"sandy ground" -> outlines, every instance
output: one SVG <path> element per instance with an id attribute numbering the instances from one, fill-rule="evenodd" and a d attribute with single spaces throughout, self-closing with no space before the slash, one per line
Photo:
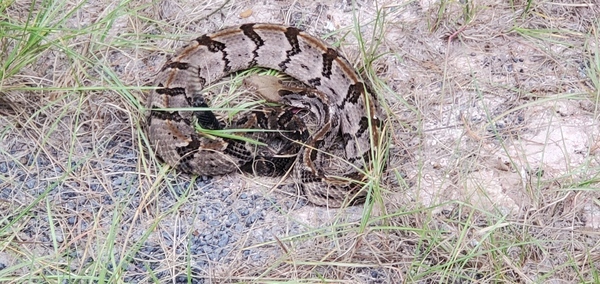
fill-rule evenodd
<path id="1" fill-rule="evenodd" d="M 88 1 L 65 21 L 65 28 L 78 29 L 111 19 L 100 36 L 79 36 L 69 41 L 80 57 L 52 48 L 0 85 L 2 100 L 11 104 L 0 112 L 0 226 L 0 279 L 21 283 L 24 275 L 88 275 L 126 282 L 214 283 L 298 279 L 309 281 L 342 280 L 358 283 L 426 282 L 430 281 L 499 282 L 589 281 L 598 270 L 600 214 L 598 184 L 600 136 L 598 78 L 598 21 L 600 7 L 595 3 L 562 3 L 513 1 L 440 2 L 426 1 L 302 1 L 197 1 L 132 3 L 122 8 L 99 1 Z M 378 75 L 373 82 L 389 116 L 390 152 L 388 168 L 381 182 L 384 200 L 369 210 L 359 206 L 336 210 L 311 206 L 289 190 L 277 190 L 278 180 L 238 174 L 197 179 L 171 171 L 164 173 L 144 149 L 142 105 L 148 90 L 123 91 L 120 86 L 147 87 L 169 55 L 188 40 L 223 27 L 251 22 L 274 22 L 298 26 L 336 46 L 360 71 L 366 65 Z M 11 19 L 24 19 L 30 6 L 14 2 L 6 11 Z M 43 90 L 48 87 L 68 88 L 74 86 L 91 88 L 85 91 Z M 79 63 L 73 58 L 97 60 L 98 64 Z M 16 87 L 38 87 L 27 92 Z M 120 16 L 109 18 L 115 10 Z"/>

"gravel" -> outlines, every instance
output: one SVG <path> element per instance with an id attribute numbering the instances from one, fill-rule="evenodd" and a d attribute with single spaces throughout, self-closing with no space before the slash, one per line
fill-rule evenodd
<path id="1" fill-rule="evenodd" d="M 273 232 L 285 231 L 290 234 L 300 232 L 300 225 L 286 222 L 265 225 L 266 217 L 270 214 L 284 220 L 279 209 L 286 204 L 277 205 L 278 200 L 247 192 L 240 192 L 239 185 L 234 183 L 224 186 L 215 186 L 211 178 L 201 177 L 193 180 L 188 176 L 171 171 L 158 188 L 151 188 L 151 184 L 139 174 L 137 152 L 133 150 L 129 137 L 114 136 L 116 140 L 104 144 L 106 148 L 101 151 L 90 146 L 82 149 L 67 167 L 56 162 L 69 160 L 66 151 L 40 151 L 36 145 L 20 145 L 17 150 L 8 152 L 9 156 L 18 157 L 27 163 L 19 163 L 8 157 L 0 157 L 0 171 L 3 180 L 11 180 L 11 184 L 0 184 L 0 198 L 12 201 L 10 209 L 3 207 L 2 215 L 16 216 L 19 206 L 32 204 L 39 195 L 46 194 L 30 211 L 31 218 L 23 219 L 23 226 L 19 227 L 21 237 L 43 255 L 52 255 L 52 242 L 64 243 L 76 241 L 72 251 L 56 260 L 65 263 L 71 263 L 74 270 L 81 265 L 89 265 L 98 260 L 88 256 L 84 261 L 81 249 L 87 249 L 92 254 L 101 250 L 104 242 L 110 242 L 101 235 L 113 231 L 117 232 L 114 252 L 120 253 L 122 244 L 127 246 L 129 252 L 137 243 L 143 242 L 127 260 L 123 279 L 129 283 L 146 283 L 151 274 L 158 279 L 174 279 L 176 283 L 205 283 L 212 264 L 218 263 L 223 264 L 231 263 L 236 257 L 248 258 L 257 263 L 269 261 L 271 253 L 263 248 L 241 250 L 246 246 L 272 240 Z M 174 262 L 189 263 L 190 267 L 167 268 Z M 152 201 L 144 199 L 151 189 L 157 197 Z M 17 149 L 10 141 L 6 149 Z M 83 232 L 102 232 L 99 236 Z M 92 236 L 92 247 L 85 247 L 89 241 Z M 6 268 L 8 264 L 0 263 L 0 269 Z M 124 256 L 116 254 L 117 261 Z M 52 153 L 54 157 L 48 157 L 45 153 Z M 130 239 L 124 238 L 131 231 Z M 151 230 L 151 224 L 158 225 Z M 109 270 L 115 270 L 111 263 Z M 13 259 L 14 264 L 20 259 Z"/>

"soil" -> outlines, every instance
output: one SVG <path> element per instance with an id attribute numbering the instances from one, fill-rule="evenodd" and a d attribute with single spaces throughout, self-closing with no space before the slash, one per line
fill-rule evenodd
<path id="1" fill-rule="evenodd" d="M 65 24 L 65 28 L 78 29 L 102 22 L 114 9 L 123 13 L 108 24 L 102 37 L 80 36 L 69 40 L 85 59 L 99 60 L 97 65 L 78 65 L 71 55 L 51 48 L 0 85 L 0 211 L 0 276 L 20 283 L 18 276 L 41 273 L 56 275 L 66 271 L 99 277 L 96 268 L 103 266 L 112 278 L 128 283 L 166 282 L 195 283 L 331 279 L 356 283 L 445 282 L 534 282 L 588 280 L 598 270 L 600 214 L 598 183 L 599 162 L 598 73 L 592 72 L 598 50 L 598 4 L 534 2 L 530 8 L 522 1 L 356 1 L 165 1 L 131 4 L 122 10 L 100 0 L 86 2 Z M 298 26 L 337 47 L 360 71 L 373 70 L 377 77 L 372 81 L 388 113 L 387 129 L 390 133 L 389 163 L 381 180 L 382 200 L 371 208 L 361 206 L 333 209 L 312 206 L 296 194 L 291 180 L 236 174 L 214 177 L 193 177 L 160 167 L 144 148 L 142 105 L 156 74 L 172 52 L 197 36 L 225 27 L 252 22 L 273 22 Z M 13 3 L 7 9 L 8 17 L 26 19 L 28 5 Z M 575 263 L 582 275 L 577 277 L 563 263 Z M 38 261 L 42 258 L 58 267 L 45 270 Z M 463 262 L 455 260 L 466 251 L 476 254 Z M 71 86 L 92 88 L 77 92 L 64 91 Z M 38 88 L 23 92 L 22 85 Z M 119 86 L 133 86 L 129 93 Z"/>

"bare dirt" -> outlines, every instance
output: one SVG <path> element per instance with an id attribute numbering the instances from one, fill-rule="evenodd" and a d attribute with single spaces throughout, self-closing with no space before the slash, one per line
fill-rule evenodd
<path id="1" fill-rule="evenodd" d="M 216 283 L 300 279 L 310 282 L 345 281 L 356 283 L 445 282 L 593 282 L 600 268 L 600 215 L 598 182 L 600 137 L 598 75 L 598 36 L 600 7 L 593 1 L 583 3 L 532 1 L 466 1 L 423 1 L 238 1 L 170 1 L 132 3 L 121 9 L 101 1 L 89 1 L 66 21 L 66 28 L 77 29 L 103 22 L 113 12 L 121 13 L 105 23 L 103 36 L 81 36 L 68 41 L 81 58 L 53 48 L 0 85 L 1 102 L 11 102 L 0 115 L 0 279 L 21 283 L 23 275 L 62 275 L 67 272 L 100 278 L 101 267 L 108 271 L 105 279 L 132 282 Z M 289 190 L 283 192 L 275 186 L 281 181 L 238 174 L 196 179 L 170 171 L 165 175 L 144 149 L 142 107 L 147 90 L 133 89 L 128 97 L 120 86 L 148 87 L 169 54 L 196 36 L 228 26 L 253 22 L 274 22 L 298 26 L 334 45 L 361 71 L 366 63 L 378 75 L 374 82 L 389 116 L 390 148 L 389 163 L 381 185 L 383 200 L 370 211 L 360 206 L 336 210 L 311 206 Z M 29 5 L 14 3 L 6 9 L 9 19 L 25 19 Z M 43 88 L 93 87 L 85 91 L 47 90 Z M 97 64 L 81 64 L 74 60 L 96 60 Z M 32 91 L 21 91 L 22 86 L 40 87 Z"/>

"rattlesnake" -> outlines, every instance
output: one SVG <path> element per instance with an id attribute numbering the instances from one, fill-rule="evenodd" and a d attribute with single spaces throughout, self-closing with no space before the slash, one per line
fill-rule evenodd
<path id="1" fill-rule="evenodd" d="M 313 88 L 316 92 L 279 92 L 280 101 L 295 108 L 308 108 L 320 121 L 319 129 L 310 135 L 306 141 L 294 142 L 302 148 L 296 156 L 292 175 L 308 200 L 317 205 L 335 207 L 362 202 L 367 194 L 363 183 L 367 180 L 365 173 L 371 166 L 376 151 L 370 145 L 378 145 L 383 117 L 376 99 L 348 61 L 335 50 L 320 40 L 296 28 L 275 24 L 252 23 L 223 29 L 214 33 L 198 37 L 185 46 L 163 66 L 155 81 L 157 89 L 150 94 L 147 100 L 147 134 L 152 147 L 161 159 L 182 171 L 205 176 L 219 175 L 238 170 L 253 161 L 253 145 L 237 139 L 214 137 L 195 130 L 193 125 L 196 121 L 202 128 L 215 130 L 222 129 L 223 125 L 211 111 L 201 110 L 185 111 L 181 108 L 207 108 L 207 102 L 202 94 L 202 90 L 228 74 L 255 66 L 273 69 L 283 72 Z M 328 154 L 329 149 L 340 149 L 339 158 Z M 287 129 L 292 130 L 303 126 L 292 126 Z"/>

